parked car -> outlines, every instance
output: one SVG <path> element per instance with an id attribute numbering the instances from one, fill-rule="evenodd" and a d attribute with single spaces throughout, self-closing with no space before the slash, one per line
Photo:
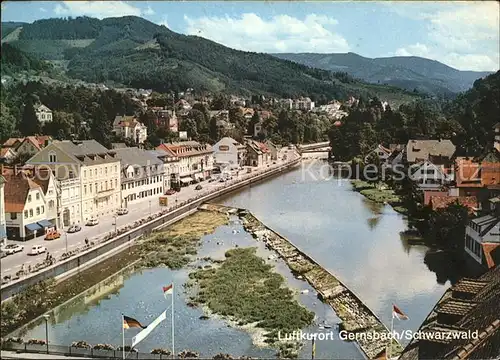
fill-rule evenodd
<path id="1" fill-rule="evenodd" d="M 195 188 L 195 190 L 202 190 L 203 187 L 201 185 L 197 185 Z"/>
<path id="2" fill-rule="evenodd" d="M 47 233 L 45 237 L 45 240 L 50 241 L 50 240 L 54 240 L 60 238 L 61 235 L 60 234 L 58 231 L 52 231 L 48 233 Z"/>
<path id="3" fill-rule="evenodd" d="M 29 254 L 30 255 L 39 255 L 37 254 L 45 253 L 47 251 L 46 247 L 40 245 L 37 245 L 33 246 Z"/>
<path id="4" fill-rule="evenodd" d="M 117 215 L 123 215 L 128 214 L 128 209 L 124 208 L 120 208 L 119 210 L 118 208 Z"/>
<path id="5" fill-rule="evenodd" d="M 24 246 L 16 244 L 8 244 L 10 245 L 6 245 L 2 250 L 3 251 L 8 255 L 14 254 L 18 252 L 22 252 L 24 248 Z"/>
<path id="6" fill-rule="evenodd" d="M 96 218 L 92 218 L 88 220 L 86 224 L 88 226 L 94 226 L 99 224 L 99 220 Z"/>
<path id="7" fill-rule="evenodd" d="M 3 258 L 7 256 L 8 254 L 5 252 L 4 251 L 0 251 L 0 258 Z"/>
<path id="8" fill-rule="evenodd" d="M 68 228 L 67 233 L 75 233 L 80 231 L 81 230 L 81 226 L 79 225 L 72 225 L 72 226 Z"/>
<path id="9" fill-rule="evenodd" d="M 169 189 L 164 193 L 167 195 L 172 195 L 176 193 L 176 190 L 174 189 Z"/>

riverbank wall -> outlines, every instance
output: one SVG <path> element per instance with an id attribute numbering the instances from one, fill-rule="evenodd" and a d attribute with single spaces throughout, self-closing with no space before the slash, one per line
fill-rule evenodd
<path id="1" fill-rule="evenodd" d="M 338 329 L 357 334 L 357 343 L 367 358 L 376 359 L 384 355 L 389 342 L 386 338 L 389 330 L 377 316 L 352 291 L 335 276 L 319 265 L 319 263 L 301 250 L 288 239 L 266 226 L 250 212 L 244 209 L 239 209 L 213 204 L 205 204 L 200 207 L 201 210 L 226 212 L 232 214 L 238 214 L 244 221 L 244 228 L 259 241 L 265 242 L 266 247 L 277 252 L 279 256 L 283 259 L 298 278 L 307 280 L 318 293 L 318 297 L 325 303 L 330 305 L 342 321 Z M 382 340 L 369 339 L 368 334 L 378 333 Z M 393 343 L 393 355 L 396 351 L 396 347 Z M 402 350 L 400 344 L 397 349 Z"/>
<path id="2" fill-rule="evenodd" d="M 18 279 L 4 285 L 0 289 L 2 302 L 7 300 L 27 287 L 50 278 L 54 278 L 59 281 L 74 275 L 88 267 L 106 259 L 121 251 L 143 235 L 162 227 L 170 225 L 197 211 L 198 207 L 202 204 L 241 189 L 252 184 L 260 182 L 290 170 L 298 166 L 303 159 L 299 158 L 271 169 L 262 173 L 257 174 L 253 177 L 235 183 L 209 194 L 200 197 L 172 211 L 151 216 L 144 222 L 135 226 L 130 230 L 122 232 L 118 235 L 87 249 L 76 255 L 65 260 L 56 263 L 26 277 Z"/>

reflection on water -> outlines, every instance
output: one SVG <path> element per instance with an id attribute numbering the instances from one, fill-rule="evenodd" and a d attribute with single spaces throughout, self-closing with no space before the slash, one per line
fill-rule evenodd
<path id="1" fill-rule="evenodd" d="M 251 335 L 245 331 L 231 327 L 224 321 L 215 316 L 211 316 L 206 320 L 199 319 L 204 314 L 201 308 L 188 307 L 189 295 L 182 286 L 188 279 L 189 269 L 174 271 L 164 268 L 158 268 L 135 272 L 131 270 L 108 279 L 94 289 L 52 312 L 49 333 L 50 343 L 68 345 L 75 341 L 83 340 L 91 344 L 108 343 L 117 346 L 121 345 L 121 313 L 135 318 L 144 324 L 148 324 L 166 308 L 170 308 L 170 301 L 163 298 L 162 287 L 172 282 L 175 284 L 175 323 L 176 353 L 186 348 L 200 352 L 201 356 L 212 356 L 220 352 L 229 353 L 235 356 L 246 356 L 266 358 L 273 358 L 277 350 L 269 348 L 259 348 L 253 345 Z M 257 254 L 267 260 L 271 253 L 262 243 L 258 243 L 245 231 L 237 218 L 233 218 L 229 225 L 219 227 L 215 233 L 203 237 L 198 259 L 190 266 L 194 269 L 207 263 L 201 259 L 209 255 L 214 260 L 223 259 L 226 251 L 236 245 L 243 247 L 257 247 Z M 299 302 L 316 313 L 316 324 L 325 322 L 333 326 L 340 321 L 330 307 L 320 302 L 314 290 L 305 281 L 294 278 L 286 264 L 281 259 L 268 262 L 275 266 L 276 271 L 285 276 L 290 287 L 295 289 Z M 342 342 L 336 336 L 334 341 L 317 342 L 316 353 L 318 358 L 339 358 L 362 359 L 362 355 L 354 343 Z M 139 351 L 147 352 L 156 347 L 171 348 L 171 332 L 170 311 L 166 320 L 137 346 Z M 42 320 L 32 324 L 23 334 L 25 339 L 37 338 L 42 340 L 45 336 L 45 324 Z M 137 333 L 139 329 L 128 329 L 126 333 L 126 344 L 130 343 L 132 337 Z M 302 351 L 302 357 L 310 357 L 311 345 L 307 344 Z M 315 324 L 303 331 L 328 331 L 336 329 L 322 330 Z M 300 290 L 309 290 L 301 295 Z"/>
<path id="2" fill-rule="evenodd" d="M 403 216 L 395 212 L 390 206 L 374 203 L 353 191 L 349 181 L 332 178 L 321 181 L 321 163 L 308 166 L 309 171 L 296 170 L 217 201 L 227 205 L 247 208 L 272 228 L 288 238 L 326 268 L 338 276 L 390 327 L 391 304 L 395 303 L 409 315 L 410 320 L 395 325 L 396 329 L 417 329 L 420 324 L 449 285 L 449 282 L 436 282 L 436 275 L 428 269 L 424 260 L 428 248 L 424 246 L 411 246 L 401 238 L 400 233 L 408 228 Z"/>

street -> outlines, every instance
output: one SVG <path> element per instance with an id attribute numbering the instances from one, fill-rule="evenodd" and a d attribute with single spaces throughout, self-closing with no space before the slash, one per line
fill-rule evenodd
<path id="1" fill-rule="evenodd" d="M 64 229 L 59 229 L 61 238 L 46 242 L 42 236 L 25 242 L 8 240 L 6 244 L 18 244 L 25 247 L 23 251 L 1 259 L 2 278 L 8 275 L 13 277 L 24 266 L 25 272 L 30 267 L 45 260 L 47 254 L 45 253 L 33 256 L 28 254 L 34 245 L 41 245 L 47 247 L 47 252 L 57 259 L 64 253 L 84 246 L 86 237 L 90 242 L 97 241 L 106 234 L 133 223 L 138 220 L 166 209 L 159 205 L 159 196 L 147 198 L 140 202 L 135 202 L 128 207 L 129 213 L 121 216 L 104 216 L 99 219 L 99 225 L 89 226 L 82 225 L 82 230 L 76 233 L 66 233 Z M 225 182 L 214 181 L 210 183 L 206 180 L 202 182 L 189 185 L 176 194 L 168 196 L 169 209 L 175 206 L 201 195 L 205 195 L 218 189 L 233 183 L 244 180 L 270 169 L 280 166 L 284 163 L 295 160 L 298 156 L 296 152 L 282 149 L 275 164 L 258 168 L 252 168 L 252 173 L 247 173 L 246 167 L 240 172 L 238 177 L 234 176 L 232 180 Z M 202 190 L 195 190 L 196 185 L 202 185 Z M 286 161 L 281 160 L 286 152 L 287 156 Z"/>

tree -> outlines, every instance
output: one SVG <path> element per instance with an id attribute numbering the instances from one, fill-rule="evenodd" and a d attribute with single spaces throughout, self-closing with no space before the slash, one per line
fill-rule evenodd
<path id="1" fill-rule="evenodd" d="M 4 102 L 0 102 L 0 141 L 11 137 L 13 133 L 16 126 L 16 121 L 15 117 L 11 114 L 10 110 Z"/>
<path id="2" fill-rule="evenodd" d="M 436 210 L 431 213 L 428 222 L 427 238 L 432 242 L 443 248 L 455 250 L 461 250 L 463 246 L 463 240 L 465 236 L 465 228 L 468 221 L 468 208 L 458 203 L 458 202 L 449 205 L 445 208 Z"/>
<path id="3" fill-rule="evenodd" d="M 24 136 L 30 136 L 35 135 L 40 133 L 40 124 L 36 115 L 32 98 L 28 96 L 24 109 L 21 121 L 19 125 L 19 129 Z"/>
<path id="4" fill-rule="evenodd" d="M 252 135 L 254 134 L 254 129 L 256 123 L 257 125 L 260 121 L 260 117 L 257 111 L 255 111 L 248 125 L 247 130 L 247 134 Z"/>
<path id="5" fill-rule="evenodd" d="M 217 142 L 219 138 L 219 133 L 217 123 L 217 119 L 214 115 L 210 121 L 210 139 L 214 141 L 215 142 Z"/>

